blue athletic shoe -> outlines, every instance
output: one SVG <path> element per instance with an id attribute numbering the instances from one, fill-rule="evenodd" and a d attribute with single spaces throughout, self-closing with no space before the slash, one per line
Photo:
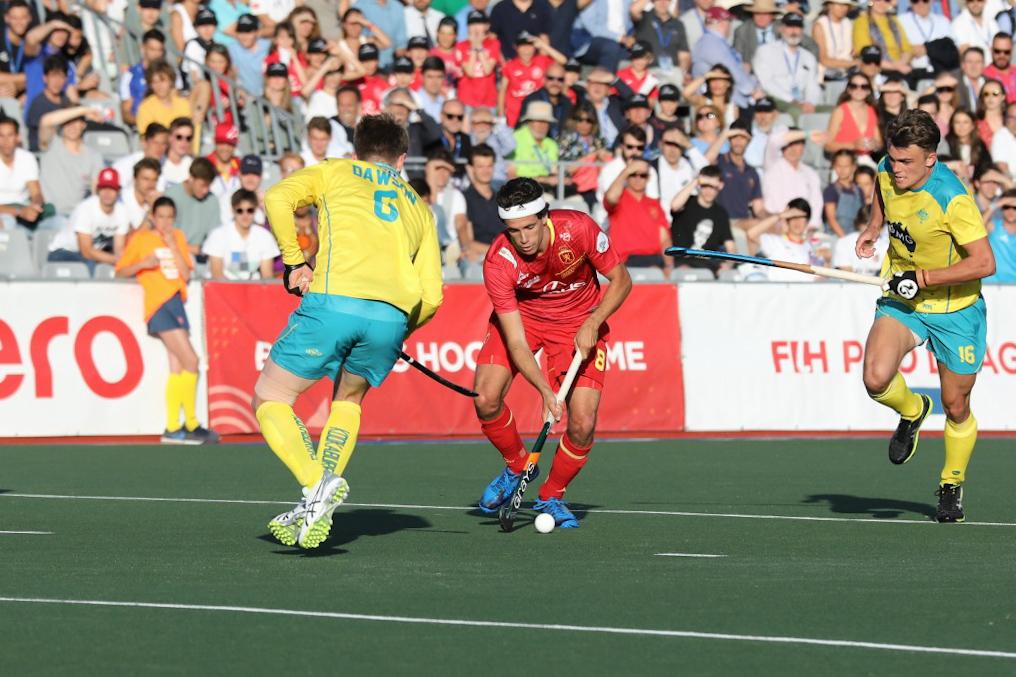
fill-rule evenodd
<path id="1" fill-rule="evenodd" d="M 550 514 L 554 517 L 557 528 L 578 528 L 580 525 L 576 517 L 568 508 L 565 502 L 559 498 L 551 498 L 546 500 L 538 500 L 534 503 L 533 510 L 539 513 L 546 513 Z"/>
<path id="2" fill-rule="evenodd" d="M 506 466 L 502 471 L 486 488 L 478 504 L 479 509 L 483 512 L 489 514 L 496 513 L 506 503 L 517 488 L 523 473 L 515 474 Z M 537 467 L 534 472 L 533 479 L 539 476 L 539 468 Z"/>

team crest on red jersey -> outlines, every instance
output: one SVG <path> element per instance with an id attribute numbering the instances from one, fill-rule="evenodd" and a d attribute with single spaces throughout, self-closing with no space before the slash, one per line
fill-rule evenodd
<path id="1" fill-rule="evenodd" d="M 565 266 L 569 266 L 575 259 L 575 255 L 571 248 L 563 247 L 558 250 L 558 255 L 561 261 Z"/>

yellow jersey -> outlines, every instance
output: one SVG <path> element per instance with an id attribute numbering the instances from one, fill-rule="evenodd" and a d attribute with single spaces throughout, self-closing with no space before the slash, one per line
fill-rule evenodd
<path id="1" fill-rule="evenodd" d="M 952 265 L 968 256 L 960 247 L 987 236 L 980 212 L 970 192 L 955 174 L 940 161 L 936 164 L 925 184 L 915 190 L 899 190 L 894 185 L 891 171 L 886 167 L 887 155 L 878 165 L 878 187 L 884 204 L 884 221 L 888 229 L 890 245 L 882 269 L 882 277 L 892 277 L 896 272 L 920 269 L 940 269 Z M 922 313 L 945 313 L 960 310 L 975 303 L 981 292 L 980 279 L 951 286 L 937 286 L 921 290 L 916 299 L 910 301 L 893 296 L 893 301 L 905 304 Z"/>
<path id="2" fill-rule="evenodd" d="M 286 264 L 297 265 L 305 261 L 298 244 L 294 213 L 299 208 L 313 204 L 318 210 L 320 243 L 310 292 L 339 295 L 388 303 L 407 313 L 409 330 L 420 327 L 433 316 L 442 301 L 442 270 L 436 225 L 430 208 L 391 166 L 347 159 L 329 159 L 319 164 L 297 171 L 268 190 L 264 200 L 266 213 Z"/>

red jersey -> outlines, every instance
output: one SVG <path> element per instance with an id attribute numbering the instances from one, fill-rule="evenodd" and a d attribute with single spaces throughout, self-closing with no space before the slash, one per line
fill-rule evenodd
<path id="1" fill-rule="evenodd" d="M 308 63 L 305 55 L 299 52 L 294 52 L 290 57 L 287 67 L 292 96 L 296 97 L 301 95 L 303 84 L 304 84 L 296 69 L 296 64 L 298 60 L 300 65 L 305 71 L 308 67 Z M 278 51 L 271 51 L 264 61 L 265 68 L 272 63 L 281 62 L 281 57 Z"/>
<path id="2" fill-rule="evenodd" d="M 505 114 L 508 126 L 514 128 L 521 113 L 522 102 L 528 96 L 543 87 L 547 68 L 553 63 L 551 58 L 542 54 L 536 54 L 528 64 L 524 64 L 517 58 L 510 60 L 504 65 L 502 75 L 508 81 L 505 103 Z"/>
<path id="3" fill-rule="evenodd" d="M 390 87 L 387 78 L 376 75 L 362 77 L 353 82 L 358 89 L 361 95 L 361 111 L 363 115 L 379 115 L 382 111 L 382 101 L 383 95 L 387 92 Z"/>
<path id="4" fill-rule="evenodd" d="M 462 75 L 457 84 L 457 97 L 465 106 L 494 108 L 497 104 L 497 68 L 495 67 L 489 75 L 483 75 L 482 66 L 478 61 L 474 66 L 475 70 L 471 72 L 466 68 L 471 52 L 472 47 L 470 41 L 460 41 L 455 48 L 455 61 L 462 71 Z M 503 63 L 500 42 L 496 37 L 489 37 L 484 40 L 482 48 L 493 62 L 498 65 Z"/>
<path id="5" fill-rule="evenodd" d="M 550 244 L 545 252 L 529 260 L 523 258 L 505 233 L 498 235 L 492 243 L 484 261 L 483 277 L 485 286 L 496 313 L 505 313 L 518 310 L 524 319 L 544 322 L 581 323 L 594 311 L 600 300 L 597 272 L 605 274 L 621 262 L 606 235 L 589 216 L 573 210 L 551 210 L 549 214 Z"/>
<path id="6" fill-rule="evenodd" d="M 658 88 L 659 80 L 648 71 L 640 78 L 631 67 L 620 70 L 617 74 L 619 79 L 629 86 L 635 94 L 641 94 L 647 97 L 655 99 L 658 94 L 657 90 Z"/>
<path id="7" fill-rule="evenodd" d="M 617 204 L 611 205 L 604 199 L 604 205 L 609 216 L 610 230 L 613 237 L 613 248 L 622 261 L 633 255 L 653 255 L 661 253 L 661 231 L 669 231 L 670 225 L 658 199 L 645 196 L 638 198 L 626 188 L 623 192 Z"/>
<path id="8" fill-rule="evenodd" d="M 1016 101 L 1016 67 L 1010 65 L 1005 71 L 1001 71 L 993 63 L 984 69 L 984 76 L 990 78 L 1000 81 L 1003 85 L 1004 90 L 1006 94 L 1007 104 Z"/>

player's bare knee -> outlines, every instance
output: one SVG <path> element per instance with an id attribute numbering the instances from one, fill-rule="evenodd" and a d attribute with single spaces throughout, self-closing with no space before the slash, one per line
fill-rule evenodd
<path id="1" fill-rule="evenodd" d="M 943 392 L 942 397 L 942 404 L 947 418 L 955 423 L 960 423 L 967 419 L 970 414 L 969 397 L 965 395 L 950 396 Z"/>
<path id="2" fill-rule="evenodd" d="M 281 402 L 292 406 L 295 402 L 299 394 L 297 391 L 268 376 L 263 371 L 255 385 L 252 406 L 255 412 L 264 402 Z"/>
<path id="3" fill-rule="evenodd" d="M 884 367 L 876 364 L 865 364 L 863 372 L 863 382 L 867 392 L 871 395 L 877 395 L 885 392 L 895 375 L 896 371 Z"/>
<path id="4" fill-rule="evenodd" d="M 481 390 L 473 400 L 474 408 L 478 417 L 482 420 L 491 420 L 497 417 L 501 411 L 503 403 L 500 393 L 492 393 Z"/>
<path id="5" fill-rule="evenodd" d="M 596 418 L 595 414 L 587 414 L 576 412 L 575 413 L 569 412 L 568 427 L 568 435 L 572 440 L 576 444 L 583 447 L 589 446 L 592 442 L 595 432 Z"/>

